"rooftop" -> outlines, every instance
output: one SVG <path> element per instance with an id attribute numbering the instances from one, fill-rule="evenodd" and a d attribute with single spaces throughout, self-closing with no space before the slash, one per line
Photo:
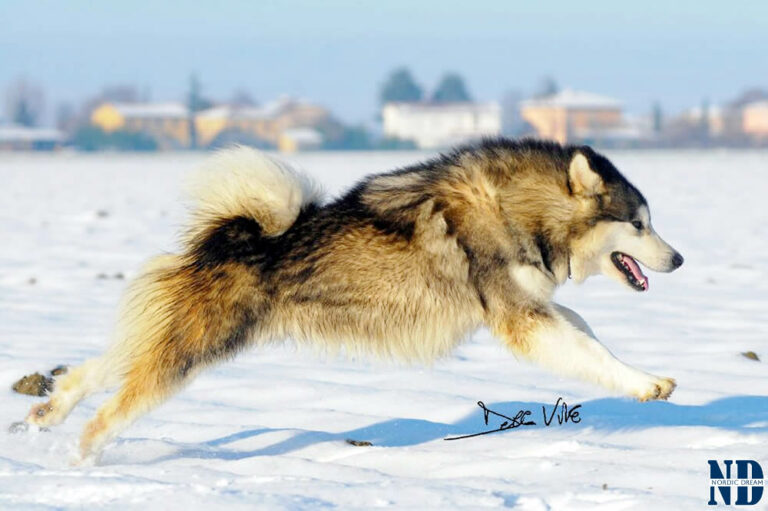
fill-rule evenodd
<path id="1" fill-rule="evenodd" d="M 278 116 L 291 106 L 309 104 L 304 100 L 283 96 L 262 106 L 243 106 L 221 105 L 202 111 L 197 114 L 199 117 L 208 118 L 240 119 L 270 119 Z"/>
<path id="2" fill-rule="evenodd" d="M 768 108 L 768 100 L 759 100 L 761 101 L 756 101 L 745 104 L 741 107 L 744 109 L 749 109 L 756 108 L 763 109 Z"/>
<path id="3" fill-rule="evenodd" d="M 461 112 L 483 110 L 496 110 L 500 108 L 498 103 L 492 102 L 483 103 L 467 102 L 434 103 L 430 102 L 393 102 L 385 104 L 385 107 L 394 107 L 403 110 L 414 112 L 441 111 L 449 112 L 447 111 Z"/>
<path id="4" fill-rule="evenodd" d="M 48 128 L 43 128 L 29 127 L 17 125 L 5 125 L 0 127 L 0 142 L 58 142 L 64 139 L 63 135 L 59 130 Z"/>
<path id="5" fill-rule="evenodd" d="M 299 143 L 312 144 L 320 144 L 323 140 L 322 134 L 315 129 L 304 127 L 299 127 L 297 128 L 293 128 L 287 129 L 282 132 L 282 136 L 293 140 Z"/>
<path id="6" fill-rule="evenodd" d="M 526 100 L 520 103 L 523 106 L 536 107 L 554 107 L 580 109 L 599 108 L 621 108 L 621 102 L 613 98 L 583 91 L 578 91 L 570 89 L 564 89 L 550 96 L 548 96 Z"/>
<path id="7" fill-rule="evenodd" d="M 126 118 L 146 117 L 169 118 L 185 118 L 189 115 L 187 106 L 181 103 L 175 102 L 169 102 L 165 103 L 113 103 L 114 108 L 120 112 Z"/>

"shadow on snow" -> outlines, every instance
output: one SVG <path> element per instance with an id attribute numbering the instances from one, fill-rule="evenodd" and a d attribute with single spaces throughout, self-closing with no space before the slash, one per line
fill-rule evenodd
<path id="1" fill-rule="evenodd" d="M 498 427 L 498 421 L 491 421 L 487 427 L 484 423 L 482 410 L 475 406 L 468 415 L 454 423 L 443 423 L 414 419 L 391 419 L 367 426 L 338 433 L 282 428 L 264 428 L 247 430 L 198 444 L 181 444 L 177 452 L 154 459 L 150 463 L 182 458 L 194 458 L 235 460 L 259 456 L 280 455 L 301 449 L 318 443 L 351 439 L 370 442 L 377 447 L 397 447 L 412 446 L 452 436 L 466 435 Z M 571 429 L 590 428 L 597 430 L 623 431 L 666 426 L 701 426 L 748 432 L 768 432 L 768 396 L 738 396 L 720 399 L 704 405 L 682 405 L 666 402 L 640 403 L 625 399 L 609 398 L 584 402 L 579 410 L 582 421 L 578 424 L 569 423 L 558 427 Z M 532 410 L 531 417 L 538 425 L 525 427 L 526 431 L 546 429 L 542 418 L 542 406 L 546 407 L 548 415 L 552 410 L 552 403 L 524 402 L 513 401 L 487 404 L 488 409 L 513 417 L 519 410 Z M 228 445 L 257 436 L 282 431 L 297 431 L 295 435 L 271 445 L 251 450 L 228 449 Z M 497 435 L 514 435 L 517 430 L 491 433 Z"/>

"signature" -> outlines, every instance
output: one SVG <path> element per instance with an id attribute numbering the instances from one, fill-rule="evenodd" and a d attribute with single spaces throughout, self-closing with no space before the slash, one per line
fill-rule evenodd
<path id="1" fill-rule="evenodd" d="M 524 426 L 536 426 L 537 424 L 532 418 L 533 414 L 531 410 L 520 410 L 513 416 L 509 416 L 492 410 L 485 405 L 481 400 L 476 403 L 483 410 L 484 422 L 488 426 L 491 419 L 499 425 L 496 428 L 466 435 L 444 438 L 444 440 L 455 440 L 469 438 L 517 428 Z M 580 409 L 582 405 L 577 405 L 570 407 L 561 396 L 557 400 L 549 411 L 546 406 L 541 406 L 542 419 L 545 426 L 548 427 L 554 424 L 561 425 L 569 422 L 576 423 L 581 423 Z"/>

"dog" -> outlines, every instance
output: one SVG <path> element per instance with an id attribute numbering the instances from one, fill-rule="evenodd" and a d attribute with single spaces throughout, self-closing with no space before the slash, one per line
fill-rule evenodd
<path id="1" fill-rule="evenodd" d="M 500 138 L 465 146 L 420 164 L 366 178 L 341 197 L 323 204 L 318 187 L 306 176 L 277 159 L 243 146 L 217 153 L 193 181 L 191 196 L 195 200 L 180 252 L 153 258 L 129 287 L 122 304 L 114 341 L 106 352 L 59 377 L 49 401 L 32 407 L 26 422 L 44 427 L 61 423 L 79 401 L 96 391 L 118 388 L 85 426 L 79 443 L 81 459 L 97 458 L 103 447 L 132 422 L 173 395 L 205 367 L 232 357 L 243 349 L 290 338 L 298 342 L 425 363 L 448 354 L 473 331 L 484 325 L 515 354 L 561 375 L 579 378 L 642 401 L 668 398 L 676 386 L 674 379 L 655 376 L 620 362 L 594 336 L 579 314 L 552 302 L 554 290 L 570 278 L 577 282 L 601 273 L 638 292 L 648 290 L 648 280 L 637 263 L 663 273 L 681 267 L 684 258 L 654 231 L 646 198 L 606 158 L 587 146 L 568 146 L 533 140 L 516 141 Z"/>

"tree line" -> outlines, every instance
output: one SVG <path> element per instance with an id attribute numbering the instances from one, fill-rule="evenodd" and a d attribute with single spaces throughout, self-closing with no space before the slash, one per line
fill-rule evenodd
<path id="1" fill-rule="evenodd" d="M 416 102 L 427 101 L 434 103 L 471 102 L 473 98 L 468 91 L 465 81 L 461 75 L 455 72 L 448 72 L 443 75 L 437 86 L 428 97 L 425 93 L 424 88 L 417 83 L 407 67 L 399 67 L 391 72 L 382 86 L 380 92 L 380 105 L 392 102 Z"/>

